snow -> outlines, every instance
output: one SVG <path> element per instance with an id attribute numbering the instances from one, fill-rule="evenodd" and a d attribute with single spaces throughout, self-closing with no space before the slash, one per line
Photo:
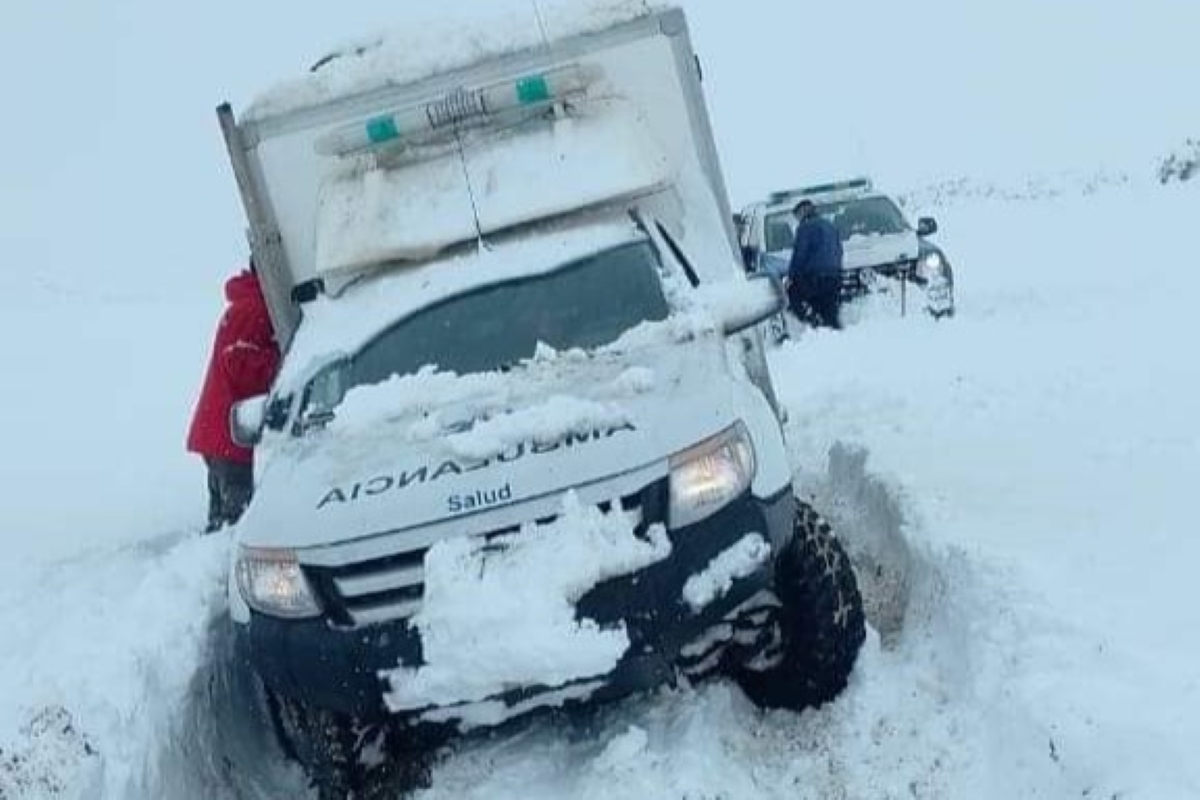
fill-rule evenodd
<path id="1" fill-rule="evenodd" d="M 370 433 L 379 423 L 417 413 L 422 417 L 408 427 L 404 440 L 416 443 L 443 436 L 452 454 L 470 459 L 484 460 L 503 453 L 511 446 L 522 443 L 547 444 L 563 440 L 568 434 L 620 427 L 629 421 L 628 413 L 617 404 L 597 401 L 573 395 L 556 395 L 513 411 L 506 408 L 516 398 L 511 389 L 514 382 L 501 375 L 460 376 L 442 373 L 422 373 L 416 376 L 394 378 L 383 384 L 352 390 L 338 410 L 338 416 L 328 427 L 340 433 Z M 613 396 L 635 394 L 624 390 L 627 372 L 621 374 L 613 384 Z M 452 402 L 458 404 L 455 419 L 447 419 L 438 409 Z M 436 387 L 446 387 L 444 402 L 428 402 Z M 537 383 L 538 373 L 523 370 L 521 375 Z"/>
<path id="2" fill-rule="evenodd" d="M 17 794 L 53 796 L 60 794 L 73 785 L 89 785 L 90 791 L 97 792 L 101 789 L 93 779 L 96 772 L 95 752 L 85 736 L 79 733 L 70 714 L 60 708 L 41 709 L 19 732 L 22 740 L 21 749 L 8 753 L 0 752 L 0 789 Z"/>
<path id="3" fill-rule="evenodd" d="M 635 240 L 639 235 L 631 221 L 599 220 L 559 231 L 553 236 L 519 238 L 496 242 L 484 248 L 470 248 L 438 262 L 436 267 L 422 266 L 391 271 L 365 283 L 349 286 L 343 294 L 348 303 L 322 296 L 304 307 L 304 324 L 299 329 L 279 378 L 286 384 L 308 379 L 312 370 L 344 352 L 356 350 L 395 321 L 437 299 L 494 282 L 544 273 L 607 247 L 615 247 Z"/>
<path id="4" fill-rule="evenodd" d="M 343 440 L 375 440 L 382 424 L 399 433 L 399 440 L 414 445 L 439 439 L 453 456 L 474 461 L 487 460 L 527 444 L 548 445 L 563 441 L 571 434 L 585 435 L 595 430 L 616 430 L 632 421 L 627 400 L 651 394 L 658 382 L 653 369 L 623 365 L 619 355 L 624 340 L 591 354 L 580 351 L 556 352 L 543 345 L 536 357 L 506 373 L 459 375 L 426 369 L 413 376 L 395 376 L 380 384 L 353 388 L 347 393 L 327 428 Z M 651 335 L 641 331 L 636 338 L 647 341 Z M 362 455 L 352 448 L 351 459 Z"/>
<path id="5" fill-rule="evenodd" d="M 735 581 L 753 574 L 771 557 L 771 546 L 761 534 L 753 534 L 744 538 L 719 556 L 701 572 L 690 578 L 684 586 L 683 598 L 694 612 L 699 612 L 730 590 Z"/>
<path id="6" fill-rule="evenodd" d="M 493 132 L 465 138 L 463 154 L 448 148 L 438 157 L 401 165 L 381 165 L 374 156 L 364 156 L 330 170 L 322 184 L 316 236 L 318 273 L 352 272 L 396 260 L 424 261 L 449 246 L 529 222 L 561 215 L 565 210 L 594 207 L 614 199 L 652 193 L 670 182 L 673 166 L 653 140 L 653 133 L 633 108 L 611 100 L 589 102 L 581 114 L 498 136 Z M 548 163 L 563 180 L 551 182 L 541 180 Z"/>
<path id="7" fill-rule="evenodd" d="M 563 440 L 568 434 L 617 428 L 630 422 L 628 414 L 615 405 L 596 402 L 569 395 L 560 395 L 523 410 L 510 412 L 477 425 L 470 431 L 449 437 L 447 443 L 455 454 L 469 458 L 486 459 L 502 453 L 511 446 L 524 442 L 547 444 Z"/>
<path id="8" fill-rule="evenodd" d="M 538 720 L 513 734 L 463 742 L 436 769 L 423 798 L 677 796 L 798 797 L 1193 797 L 1200 789 L 1200 772 L 1188 756 L 1200 741 L 1200 654 L 1188 632 L 1200 625 L 1198 606 L 1185 600 L 1196 552 L 1189 498 L 1199 471 L 1200 435 L 1194 409 L 1200 374 L 1180 345 L 1198 338 L 1192 306 L 1200 295 L 1200 275 L 1180 266 L 1191 246 L 1196 184 L 1126 184 L 1039 197 L 941 197 L 937 207 L 943 245 L 958 267 L 959 316 L 945 324 L 868 307 L 844 333 L 813 333 L 771 355 L 800 485 L 842 532 L 864 573 L 875 628 L 844 697 L 818 712 L 761 714 L 725 682 L 665 690 L 603 710 L 582 735 L 566 721 Z M 197 538 L 202 508 L 183 505 L 178 529 L 157 534 L 129 508 L 131 546 L 76 539 L 76 556 L 64 557 L 65 538 L 20 544 L 27 558 L 1 565 L 0 750 L 22 756 L 20 770 L 0 769 L 0 786 L 7 797 L 33 800 L 54 780 L 65 786 L 55 797 L 264 797 L 299 780 L 277 753 L 248 733 L 254 726 L 205 687 L 222 686 L 221 585 L 228 550 L 223 538 Z M 539 573 L 562 576 L 539 606 L 522 593 L 548 585 L 526 581 L 501 605 L 481 582 L 489 606 L 541 608 L 527 635 L 487 644 L 493 669 L 460 673 L 451 646 L 415 684 L 412 700 L 480 695 L 532 670 L 551 684 L 602 668 L 620 653 L 620 633 L 572 626 L 567 599 L 597 577 L 581 550 L 558 553 L 547 532 L 519 558 L 565 558 Z M 94 474 L 90 509 L 104 509 L 107 457 L 74 453 Z M 114 308 L 42 296 L 46 305 L 100 321 Z M 551 675 L 515 642 L 539 642 L 571 669 Z M 234 772 L 216 767 L 233 744 L 261 756 Z M 451 605 L 424 623 L 454 638 L 453 626 L 467 623 Z M 510 711 L 480 706 L 460 712 L 473 724 L 494 723 Z M 9 467 L 14 496 L 48 496 Z M 473 557 L 451 547 L 440 555 L 451 574 Z M 48 733 L 37 719 L 66 719 L 74 734 Z M 5 513 L 10 527 L 35 520 L 19 503 Z M 168 403 L 158 413 L 177 414 L 187 403 Z M 639 374 L 630 383 L 652 387 L 653 375 Z M 461 675 L 475 675 L 478 685 L 455 685 Z M 567 688 L 584 696 L 595 688 L 585 683 Z"/>
<path id="9" fill-rule="evenodd" d="M 384 698 L 394 712 L 480 701 L 523 686 L 561 687 L 569 683 L 610 673 L 630 646 L 624 626 L 601 628 L 594 620 L 576 620 L 575 603 L 602 581 L 641 570 L 668 557 L 672 547 L 662 526 L 650 526 L 645 539 L 635 536 L 636 513 L 616 510 L 607 513 L 581 504 L 574 494 L 567 494 L 560 517 L 544 525 L 525 525 L 519 533 L 484 542 L 463 537 L 434 546 L 425 557 L 425 604 L 414 620 L 422 636 L 426 665 L 417 669 L 403 668 L 384 674 L 392 689 Z"/>
<path id="10" fill-rule="evenodd" d="M 547 42 L 593 31 L 649 14 L 658 4 L 643 0 L 539 0 L 538 4 L 516 0 L 503 0 L 485 8 L 442 9 L 440 15 L 427 19 L 413 19 L 408 26 L 345 45 L 334 52 L 343 54 L 304 78 L 285 83 L 261 95 L 245 113 L 248 120 L 262 119 L 317 105 L 329 99 L 412 82 L 431 75 L 466 67 L 492 57 L 543 46 Z"/>
<path id="11" fill-rule="evenodd" d="M 804 20 L 844 21 L 862 8 L 691 5 L 727 169 L 740 200 L 803 179 L 790 171 L 874 162 L 895 187 L 911 186 L 909 212 L 936 211 L 958 278 L 958 318 L 943 324 L 868 307 L 843 334 L 814 333 L 772 355 L 798 478 L 847 539 L 875 596 L 871 635 L 846 694 L 819 712 L 761 714 L 729 683 L 673 687 L 602 710 L 584 722 L 548 719 L 456 745 L 438 765 L 420 798 L 702 797 L 771 798 L 1194 798 L 1200 794 L 1199 606 L 1189 597 L 1198 553 L 1192 496 L 1200 470 L 1196 307 L 1200 278 L 1193 264 L 1198 184 L 1147 185 L 1156 162 L 1194 133 L 1196 105 L 1178 101 L 1195 74 L 1195 9 L 1168 2 L 1080 9 L 1025 1 L 991 7 L 931 1 L 872 8 L 879 25 L 861 31 L 860 53 L 887 53 L 819 91 L 832 105 L 844 86 L 897 71 L 911 91 L 847 94 L 827 131 L 806 127 L 805 159 L 795 154 L 796 125 L 764 123 L 772 92 L 767 70 Z M 218 142 L 203 115 L 221 91 L 247 91 L 265 68 L 286 71 L 261 32 L 307 14 L 314 44 L 356 11 L 340 6 L 315 25 L 316 11 L 264 3 L 262 7 L 196 6 L 165 11 L 150 5 L 50 14 L 43 30 L 15 7 L 0 31 L 14 101 L 31 118 L 142 120 L 148 95 L 171 137 L 130 136 L 131 126 L 6 126 L 0 220 L 5 447 L 0 459 L 5 556 L 0 565 L 0 789 L 3 800 L 311 797 L 302 779 L 257 733 L 251 707 L 226 671 L 222 586 L 229 541 L 202 537 L 203 473 L 180 445 L 219 305 L 219 277 L 243 252 L 240 220 Z M 1027 181 L 1036 170 L 1076 165 L 1121 166 L 1121 180 Z M 923 194 L 925 177 L 965 175 Z M 908 125 L 918 94 L 934 111 Z M 827 37 L 817 51 L 844 50 L 842 37 Z M 198 154 L 190 173 L 179 154 Z"/>

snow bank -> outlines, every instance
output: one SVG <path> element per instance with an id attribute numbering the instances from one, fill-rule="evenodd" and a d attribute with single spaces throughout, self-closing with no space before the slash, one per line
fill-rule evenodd
<path id="1" fill-rule="evenodd" d="M 502 0 L 483 10 L 478 6 L 459 9 L 440 5 L 436 16 L 423 16 L 421 10 L 407 11 L 411 18 L 408 25 L 341 46 L 317 69 L 304 78 L 282 84 L 258 97 L 246 111 L 247 120 L 263 119 L 321 103 L 337 97 L 415 82 L 425 77 L 462 68 L 501 55 L 544 46 L 545 42 L 598 30 L 647 15 L 659 4 L 648 0 Z"/>
<path id="2" fill-rule="evenodd" d="M 36 759 L 56 759 L 52 774 L 75 781 L 61 796 L 141 798 L 162 797 L 163 788 L 183 779 L 164 772 L 167 754 L 179 745 L 192 683 L 208 659 L 210 626 L 225 610 L 225 572 L 228 561 L 228 536 L 172 541 L 162 553 L 140 547 L 91 556 L 77 563 L 63 563 L 8 581 L 8 586 L 40 600 L 17 619 L 5 620 L 4 640 L 25 642 L 23 649 L 0 653 L 0 681 L 6 688 L 0 707 L 0 724 L 18 709 L 34 709 L 34 724 L 26 728 L 24 749 L 32 769 Z M 80 757 L 73 774 L 63 759 Z M 6 738 L 0 727 L 0 748 Z"/>
<path id="3" fill-rule="evenodd" d="M 865 317 L 839 335 L 813 335 L 777 353 L 772 364 L 790 414 L 788 433 L 803 492 L 821 486 L 829 449 L 844 441 L 869 447 L 873 465 L 908 499 L 906 532 L 927 549 L 956 548 L 984 582 L 951 634 L 922 610 L 905 619 L 909 648 L 922 636 L 931 650 L 913 650 L 891 669 L 909 669 L 918 651 L 943 660 L 961 649 L 973 677 L 969 693 L 949 696 L 945 711 L 965 723 L 967 707 L 990 721 L 964 727 L 958 744 L 940 743 L 961 768 L 942 778 L 942 797 L 1106 796 L 1189 797 L 1200 791 L 1200 777 L 1186 754 L 1200 743 L 1200 699 L 1191 676 L 1200 674 L 1200 650 L 1184 632 L 1200 626 L 1200 612 L 1177 589 L 1191 583 L 1196 549 L 1189 502 L 1200 467 L 1200 424 L 1194 410 L 1200 367 L 1166 343 L 1198 338 L 1194 306 L 1200 295 L 1200 275 L 1178 261 L 1190 248 L 1190 222 L 1200 205 L 1193 183 L 1161 189 L 1150 185 L 1022 202 L 983 198 L 948 209 L 942 222 L 946 248 L 957 268 L 960 315 L 948 325 L 919 318 Z"/>
<path id="4" fill-rule="evenodd" d="M 608 513 L 583 505 L 571 494 L 564 503 L 563 514 L 551 524 L 527 526 L 518 534 L 487 541 L 462 538 L 437 545 L 426 555 L 425 605 L 414 621 L 422 635 L 426 665 L 417 669 L 402 668 L 383 675 L 392 687 L 385 700 L 394 712 L 478 701 L 524 686 L 560 687 L 571 682 L 605 675 L 615 667 L 630 645 L 624 627 L 603 629 L 593 621 L 576 619 L 575 602 L 604 580 L 640 570 L 667 557 L 672 549 L 662 526 L 651 527 L 645 540 L 634 535 L 635 516 L 618 510 Z"/>

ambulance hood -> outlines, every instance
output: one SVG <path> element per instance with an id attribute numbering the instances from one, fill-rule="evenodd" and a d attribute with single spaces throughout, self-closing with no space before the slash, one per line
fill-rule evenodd
<path id="1" fill-rule="evenodd" d="M 723 338 L 711 332 L 683 342 L 659 342 L 621 352 L 569 355 L 533 361 L 508 373 L 465 376 L 427 375 L 386 384 L 347 398 L 345 411 L 324 429 L 288 441 L 265 457 L 256 494 L 241 530 L 244 544 L 262 547 L 313 548 L 394 533 L 549 497 L 635 471 L 665 478 L 670 456 L 733 426 L 733 390 Z"/>

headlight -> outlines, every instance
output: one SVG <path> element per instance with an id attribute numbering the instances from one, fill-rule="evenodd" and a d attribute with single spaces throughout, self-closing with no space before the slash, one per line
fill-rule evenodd
<path id="1" fill-rule="evenodd" d="M 293 551 L 287 550 L 243 547 L 240 551 L 235 569 L 239 592 L 246 603 L 254 610 L 269 616 L 287 619 L 301 619 L 319 616 L 321 611 Z"/>
<path id="2" fill-rule="evenodd" d="M 944 257 L 939 251 L 930 251 L 920 258 L 918 265 L 918 275 L 926 280 L 931 280 L 943 277 L 946 261 Z"/>
<path id="3" fill-rule="evenodd" d="M 670 526 L 675 529 L 694 524 L 710 516 L 744 493 L 750 485 L 756 472 L 755 454 L 744 423 L 738 422 L 735 426 L 704 442 L 672 457 L 670 461 Z"/>

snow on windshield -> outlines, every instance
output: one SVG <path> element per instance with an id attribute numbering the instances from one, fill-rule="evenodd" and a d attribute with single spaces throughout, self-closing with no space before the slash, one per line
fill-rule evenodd
<path id="1" fill-rule="evenodd" d="M 400 668 L 383 674 L 392 689 L 384 698 L 393 712 L 479 701 L 524 686 L 560 687 L 571 682 L 609 673 L 630 647 L 624 625 L 603 628 L 590 619 L 577 619 L 575 603 L 602 581 L 641 570 L 670 556 L 671 544 L 662 525 L 651 526 L 643 539 L 635 535 L 636 512 L 609 511 L 582 505 L 573 493 L 564 500 L 562 516 L 548 525 L 526 525 L 520 533 L 490 541 L 462 537 L 436 545 L 425 557 L 425 604 L 414 620 L 421 633 L 426 665 L 418 669 Z"/>
<path id="2" fill-rule="evenodd" d="M 590 352 L 576 350 L 557 352 L 543 346 L 535 357 L 504 371 L 461 375 L 425 367 L 415 375 L 395 376 L 379 383 L 351 388 L 322 425 L 347 440 L 358 434 L 374 435 L 380 422 L 399 422 L 401 438 L 414 443 L 440 437 L 459 455 L 477 457 L 499 454 L 509 445 L 525 441 L 552 442 L 571 432 L 582 433 L 600 427 L 618 427 L 629 419 L 626 401 L 655 392 L 660 382 L 658 371 L 651 365 L 661 359 L 678 358 L 677 344 L 702 339 L 720 343 L 711 310 L 700 307 L 675 314 L 664 321 L 639 325 L 612 344 Z M 733 289 L 746 286 L 740 281 Z"/>
<path id="3" fill-rule="evenodd" d="M 340 298 L 322 296 L 304 306 L 304 317 L 284 363 L 279 382 L 283 386 L 339 353 L 352 353 L 372 337 L 401 318 L 439 300 L 483 286 L 545 273 L 572 261 L 642 237 L 629 219 L 598 221 L 580 227 L 552 229 L 535 228 L 527 236 L 493 241 L 482 247 L 469 246 L 429 264 L 400 268 L 374 276 L 348 288 Z"/>
<path id="4" fill-rule="evenodd" d="M 495 283 L 446 298 L 399 319 L 352 356 L 333 363 L 314 379 L 305 395 L 305 414 L 322 414 L 331 411 L 350 388 L 381 383 L 389 377 L 411 375 L 432 366 L 441 371 L 467 375 L 510 370 L 536 356 L 539 347 L 591 351 L 607 346 L 643 323 L 666 320 L 669 310 L 658 275 L 659 261 L 649 242 L 635 242 L 590 254 L 550 272 L 520 280 Z"/>
<path id="5" fill-rule="evenodd" d="M 281 84 L 258 97 L 246 111 L 247 120 L 261 119 L 316 105 L 336 97 L 363 93 L 386 86 L 413 82 L 428 76 L 465 67 L 495 56 L 542 46 L 546 41 L 589 32 L 650 14 L 659 4 L 650 0 L 540 0 L 535 4 L 525 0 L 497 0 L 486 12 L 476 8 L 457 10 L 438 3 L 436 15 L 425 9 L 397 6 L 397 16 L 407 15 L 407 21 L 398 21 L 396 29 L 348 43 L 328 56 L 306 77 Z"/>

